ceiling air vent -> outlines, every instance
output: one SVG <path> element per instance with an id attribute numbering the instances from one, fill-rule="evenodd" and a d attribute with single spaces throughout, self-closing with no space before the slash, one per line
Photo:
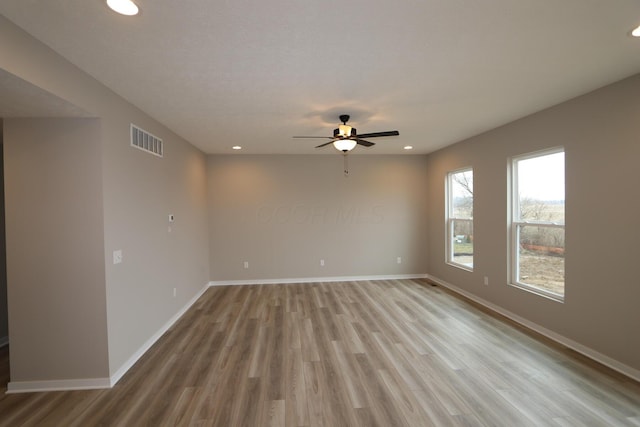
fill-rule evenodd
<path id="1" fill-rule="evenodd" d="M 156 155 L 156 156 L 163 157 L 163 143 L 162 139 L 158 138 L 150 133 L 138 127 L 131 123 L 131 146 L 135 147 L 149 153 Z"/>

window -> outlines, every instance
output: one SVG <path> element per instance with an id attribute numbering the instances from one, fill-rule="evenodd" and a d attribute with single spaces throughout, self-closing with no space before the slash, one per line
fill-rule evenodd
<path id="1" fill-rule="evenodd" d="M 473 269 L 473 169 L 465 169 L 448 173 L 447 180 L 447 262 L 455 266 L 470 270 Z"/>
<path id="2" fill-rule="evenodd" d="M 522 156 L 513 159 L 512 168 L 512 215 L 511 234 L 512 284 L 558 300 L 564 300 L 565 210 L 565 161 L 563 148 Z"/>

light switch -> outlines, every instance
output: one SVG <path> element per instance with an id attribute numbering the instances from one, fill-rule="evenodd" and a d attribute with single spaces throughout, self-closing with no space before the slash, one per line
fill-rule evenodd
<path id="1" fill-rule="evenodd" d="M 113 264 L 117 264 L 122 263 L 123 257 L 122 250 L 116 250 L 114 251 L 113 252 Z"/>

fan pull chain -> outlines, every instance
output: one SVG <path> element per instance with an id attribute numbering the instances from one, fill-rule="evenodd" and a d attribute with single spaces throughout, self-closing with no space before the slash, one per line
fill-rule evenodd
<path id="1" fill-rule="evenodd" d="M 346 152 L 343 154 L 344 158 L 344 176 L 347 177 L 348 177 L 349 172 L 348 167 L 348 163 L 347 154 Z"/>

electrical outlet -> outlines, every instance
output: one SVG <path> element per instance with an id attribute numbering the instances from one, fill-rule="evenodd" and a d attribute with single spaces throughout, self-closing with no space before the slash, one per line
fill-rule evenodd
<path id="1" fill-rule="evenodd" d="M 489 284 L 489 280 L 488 276 L 484 276 L 484 285 L 488 285 Z"/>
<path id="2" fill-rule="evenodd" d="M 123 255 L 122 250 L 117 250 L 113 251 L 113 265 L 122 263 L 123 259 Z"/>
<path id="3" fill-rule="evenodd" d="M 397 257 L 397 264 L 401 264 L 402 263 L 402 259 L 401 257 Z"/>
<path id="4" fill-rule="evenodd" d="M 249 263 L 248 261 L 244 261 L 244 268 L 247 269 L 249 268 Z"/>
<path id="5" fill-rule="evenodd" d="M 175 298 L 177 295 L 177 288 L 173 288 L 173 297 Z"/>
<path id="6" fill-rule="evenodd" d="M 320 262 L 320 266 L 324 266 L 325 264 L 325 263 L 324 259 L 321 259 Z"/>

